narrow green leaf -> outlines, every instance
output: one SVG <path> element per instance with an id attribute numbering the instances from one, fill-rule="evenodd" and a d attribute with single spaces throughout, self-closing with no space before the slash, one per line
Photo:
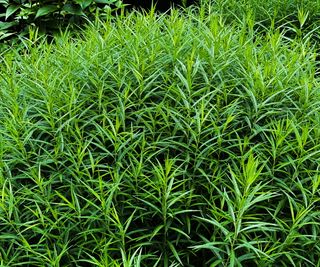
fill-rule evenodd
<path id="1" fill-rule="evenodd" d="M 210 264 L 210 267 L 222 266 L 223 264 L 222 265 L 223 261 L 222 259 L 219 259 Z"/>
<path id="2" fill-rule="evenodd" d="M 0 240 L 4 239 L 8 239 L 13 240 L 14 239 L 18 239 L 18 237 L 17 236 L 13 234 L 11 234 L 7 233 L 9 234 L 4 233 L 6 234 L 1 234 L 0 236 Z"/>
<path id="3" fill-rule="evenodd" d="M 168 245 L 170 249 L 175 257 L 179 262 L 182 266 L 183 264 L 176 249 L 171 242 L 168 242 Z"/>
<path id="4" fill-rule="evenodd" d="M 14 34 L 15 33 L 1 32 L 0 33 L 0 40 L 2 40 Z"/>
<path id="5" fill-rule="evenodd" d="M 235 263 L 235 253 L 233 249 L 232 249 L 230 255 L 229 256 L 229 260 L 230 264 L 229 262 L 229 267 L 233 267 L 236 266 Z"/>
<path id="6" fill-rule="evenodd" d="M 153 232 L 149 240 L 151 241 L 152 240 L 154 236 L 156 236 L 159 231 L 165 226 L 162 225 L 158 225 L 160 226 L 157 226 L 155 230 Z"/>

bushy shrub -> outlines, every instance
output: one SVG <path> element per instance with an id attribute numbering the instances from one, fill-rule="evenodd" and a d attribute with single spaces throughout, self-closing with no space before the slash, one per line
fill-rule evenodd
<path id="1" fill-rule="evenodd" d="M 79 34 L 67 32 L 56 37 L 53 44 L 25 42 L 30 47 L 24 51 L 9 50 L 0 55 L 0 266 L 43 266 L 174 267 L 269 266 L 320 267 L 320 77 L 311 32 L 290 39 L 284 29 L 268 27 L 258 32 L 256 25 L 261 23 L 253 18 L 254 10 L 239 7 L 238 18 L 229 23 L 230 13 L 218 14 L 215 9 L 203 6 L 199 10 L 191 8 L 182 13 L 174 10 L 167 15 L 147 14 L 136 12 L 92 24 Z"/>
<path id="2" fill-rule="evenodd" d="M 29 27 L 35 25 L 40 27 L 44 31 L 50 31 L 58 29 L 61 25 L 68 24 L 71 22 L 80 22 L 85 17 L 93 17 L 97 12 L 114 7 L 118 7 L 122 4 L 120 0 L 0 0 L 0 40 L 7 38 L 10 36 L 18 33 L 22 35 L 27 32 Z"/>

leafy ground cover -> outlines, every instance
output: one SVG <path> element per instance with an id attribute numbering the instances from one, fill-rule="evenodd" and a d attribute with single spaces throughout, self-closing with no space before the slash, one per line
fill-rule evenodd
<path id="1" fill-rule="evenodd" d="M 235 18 L 235 12 L 224 13 L 204 4 L 199 10 L 195 8 L 158 15 L 152 11 L 144 15 L 136 12 L 93 23 L 75 37 L 66 31 L 51 44 L 35 35 L 31 40 L 24 40 L 24 50 L 12 49 L 1 54 L 0 79 L 0 266 L 284 266 L 319 266 L 320 244 L 319 188 L 320 184 L 320 97 L 316 47 L 311 26 L 301 34 L 292 35 L 290 26 L 268 26 L 255 18 L 253 8 L 244 9 Z M 300 18 L 308 18 L 308 10 L 299 9 Z"/>

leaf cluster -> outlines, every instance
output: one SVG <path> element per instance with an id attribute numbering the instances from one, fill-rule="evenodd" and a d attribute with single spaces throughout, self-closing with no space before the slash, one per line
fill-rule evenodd
<path id="1" fill-rule="evenodd" d="M 116 0 L 42 0 L 0 0 L 0 40 L 6 39 L 11 36 L 18 34 L 21 36 L 27 33 L 29 27 L 35 26 L 40 27 L 42 31 L 47 32 L 58 30 L 63 25 L 79 22 L 85 17 L 92 19 L 98 11 L 103 12 L 106 8 L 110 8 L 121 5 L 121 1 Z"/>

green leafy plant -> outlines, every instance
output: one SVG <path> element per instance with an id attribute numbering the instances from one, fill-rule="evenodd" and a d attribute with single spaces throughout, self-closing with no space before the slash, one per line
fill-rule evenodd
<path id="1" fill-rule="evenodd" d="M 166 14 L 133 12 L 95 21 L 79 32 L 62 31 L 50 44 L 34 30 L 30 34 L 32 38 L 23 40 L 24 49 L 13 46 L 0 55 L 0 266 L 123 266 L 128 267 L 219 266 L 298 266 L 319 266 L 320 244 L 320 80 L 315 41 L 307 28 L 302 35 L 287 35 L 288 21 L 283 25 L 278 21 L 267 27 L 251 7 L 242 6 L 237 18 L 230 22 L 227 16 L 235 16 L 234 12 L 224 13 L 217 5 L 203 6 L 182 11 L 174 10 Z M 299 8 L 301 25 L 312 11 Z"/>
<path id="2" fill-rule="evenodd" d="M 29 27 L 35 26 L 39 26 L 42 31 L 56 30 L 63 25 L 81 21 L 81 19 L 89 17 L 91 20 L 100 10 L 100 13 L 109 8 L 119 7 L 122 3 L 117 0 L 46 0 L 42 1 L 26 0 L 0 0 L 0 7 L 1 12 L 0 17 L 0 39 L 4 39 L 14 34 L 22 34 L 27 33 Z"/>

